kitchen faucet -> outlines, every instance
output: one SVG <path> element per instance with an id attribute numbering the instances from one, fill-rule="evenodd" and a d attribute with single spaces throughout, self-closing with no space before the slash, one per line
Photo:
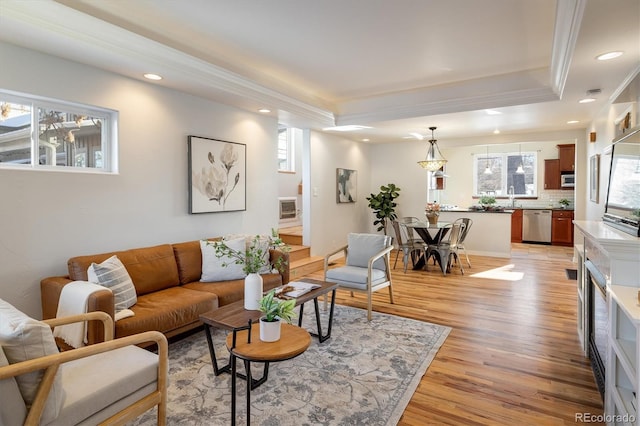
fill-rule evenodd
<path id="1" fill-rule="evenodd" d="M 514 208 L 515 206 L 515 190 L 513 185 L 511 185 L 508 190 L 509 199 L 511 200 L 511 207 Z"/>

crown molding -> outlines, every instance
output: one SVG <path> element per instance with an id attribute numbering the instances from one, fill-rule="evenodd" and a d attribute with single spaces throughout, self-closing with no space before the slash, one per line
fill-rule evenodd
<path id="1" fill-rule="evenodd" d="M 561 100 L 563 93 L 575 48 L 587 0 L 563 0 L 557 2 L 555 26 L 554 31 L 552 48 L 551 69 L 551 87 Z"/>

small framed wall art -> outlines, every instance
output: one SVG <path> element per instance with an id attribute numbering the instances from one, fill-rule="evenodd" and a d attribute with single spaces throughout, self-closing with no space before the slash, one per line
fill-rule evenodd
<path id="1" fill-rule="evenodd" d="M 337 203 L 352 203 L 356 202 L 357 196 L 357 172 L 358 171 L 340 168 L 336 168 L 336 199 Z"/>
<path id="2" fill-rule="evenodd" d="M 237 211 L 246 210 L 246 145 L 244 144 L 191 135 L 188 138 L 189 214 Z"/>

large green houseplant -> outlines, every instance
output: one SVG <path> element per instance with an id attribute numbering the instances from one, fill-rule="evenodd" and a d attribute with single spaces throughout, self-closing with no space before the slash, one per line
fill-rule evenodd
<path id="1" fill-rule="evenodd" d="M 374 225 L 378 225 L 377 231 L 383 230 L 386 236 L 387 232 L 387 221 L 398 219 L 394 208 L 398 205 L 393 201 L 399 197 L 399 193 L 401 189 L 391 182 L 390 184 L 381 186 L 378 194 L 372 194 L 366 198 L 369 202 L 369 207 L 374 211 L 376 218 L 373 223 Z"/>

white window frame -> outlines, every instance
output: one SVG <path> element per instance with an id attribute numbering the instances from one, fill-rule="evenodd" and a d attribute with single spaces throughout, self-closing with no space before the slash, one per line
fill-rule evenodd
<path id="1" fill-rule="evenodd" d="M 483 153 L 473 154 L 473 197 L 479 197 L 486 195 L 492 195 L 498 197 L 508 197 L 508 158 L 516 156 L 532 156 L 533 162 L 528 168 L 532 170 L 533 174 L 533 182 L 531 185 L 532 193 L 528 194 L 515 194 L 514 198 L 522 199 L 523 198 L 538 198 L 538 152 L 522 152 L 520 153 L 508 152 L 487 154 Z M 478 173 L 482 173 L 486 167 L 487 157 L 490 161 L 500 159 L 500 170 L 501 175 L 500 184 L 500 188 L 491 193 L 482 192 L 478 191 Z"/>
<path id="2" fill-rule="evenodd" d="M 31 164 L 21 164 L 0 162 L 0 168 L 5 169 L 40 170 L 88 173 L 103 173 L 114 174 L 118 173 L 117 134 L 118 112 L 110 109 L 75 103 L 5 90 L 0 90 L 0 100 L 30 106 L 31 110 L 31 127 L 30 144 Z M 57 110 L 79 115 L 84 115 L 101 118 L 101 149 L 103 168 L 50 165 L 43 165 L 39 164 L 40 141 L 38 136 L 39 120 L 39 112 L 40 108 L 50 110 Z"/>
<path id="3" fill-rule="evenodd" d="M 294 128 L 289 127 L 285 127 L 279 126 L 278 141 L 278 171 L 282 172 L 295 173 L 295 159 Z M 284 164 L 284 168 L 281 167 L 280 151 L 281 153 L 280 144 L 280 138 L 283 133 L 286 138 L 286 145 L 284 150 L 285 154 Z"/>

